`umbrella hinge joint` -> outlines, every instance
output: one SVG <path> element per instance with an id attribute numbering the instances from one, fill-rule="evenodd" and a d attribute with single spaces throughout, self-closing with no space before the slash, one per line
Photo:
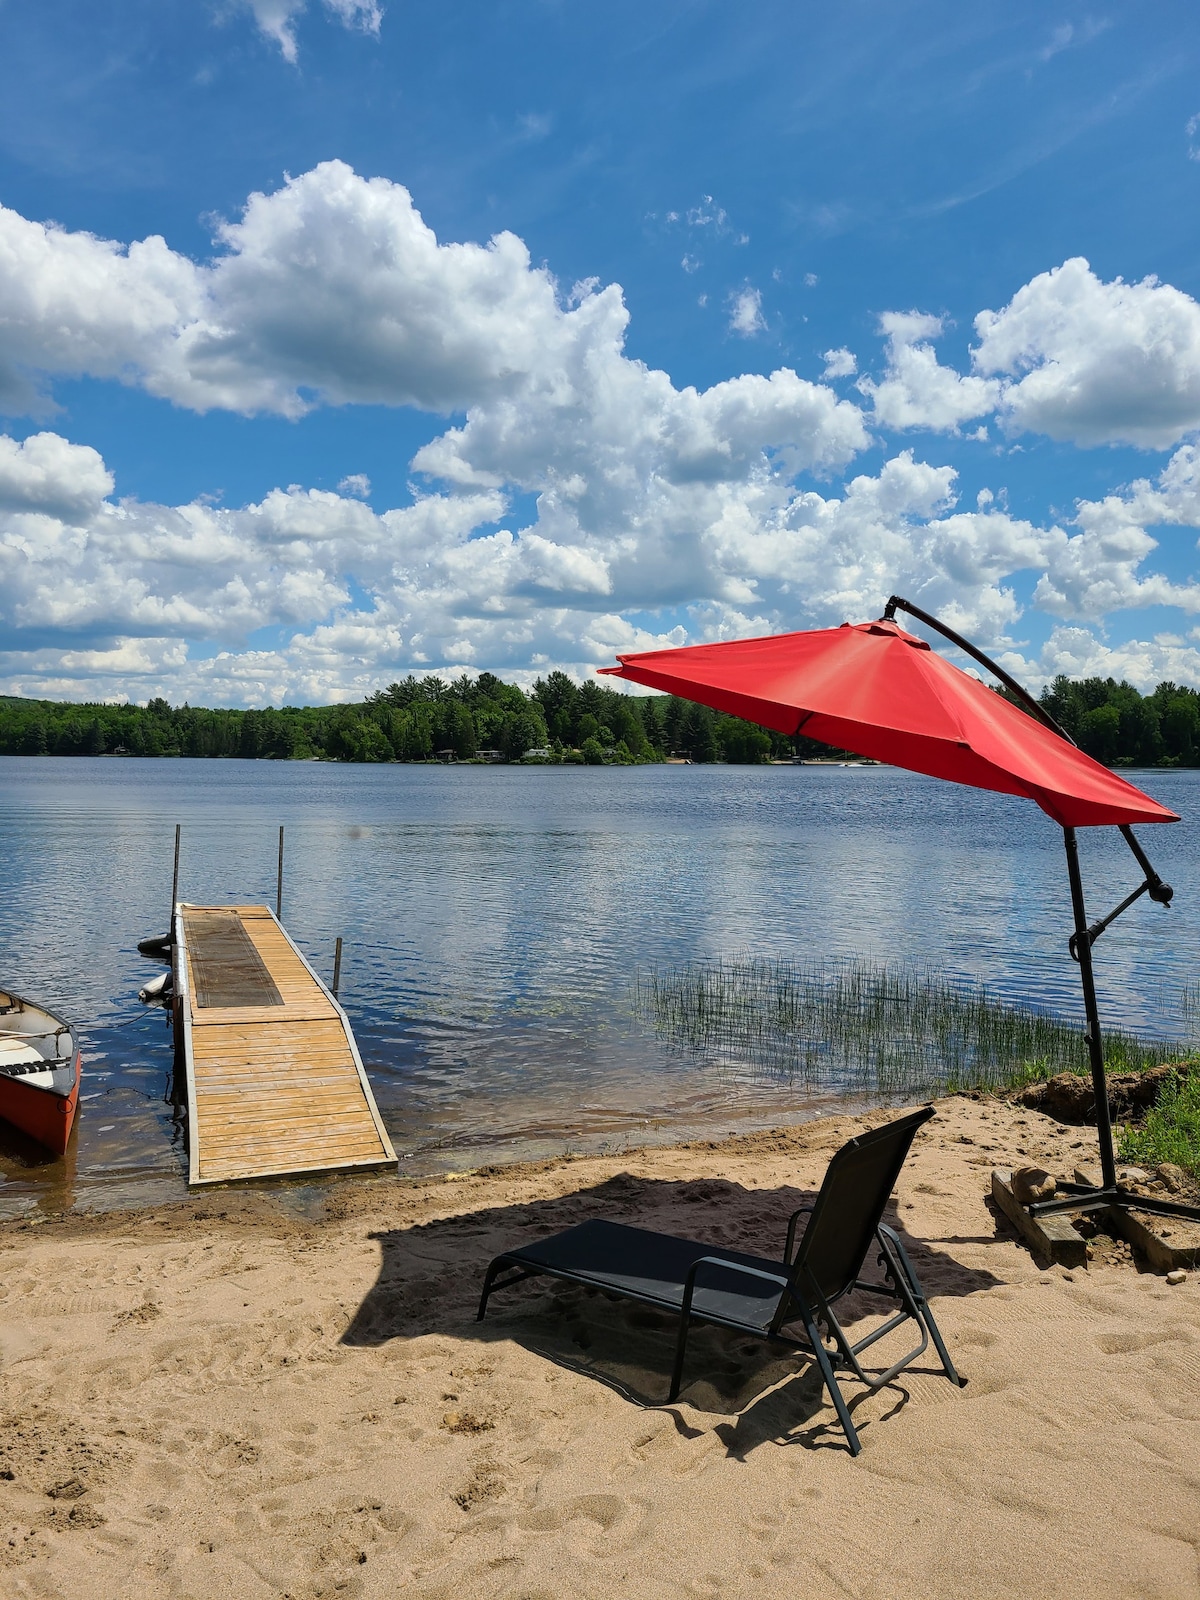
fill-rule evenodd
<path id="1" fill-rule="evenodd" d="M 1153 900 L 1165 906 L 1170 904 L 1173 893 L 1172 887 L 1156 876 L 1152 879 L 1148 878 L 1125 898 L 1114 910 L 1088 927 L 1084 935 L 1090 949 L 1106 928 L 1143 895 L 1148 893 Z M 1079 961 L 1079 933 L 1073 933 L 1067 942 L 1072 960 Z"/>

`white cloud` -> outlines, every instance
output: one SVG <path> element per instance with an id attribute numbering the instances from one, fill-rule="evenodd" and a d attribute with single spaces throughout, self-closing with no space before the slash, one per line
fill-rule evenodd
<path id="1" fill-rule="evenodd" d="M 167 366 L 181 331 L 200 316 L 203 299 L 203 276 L 190 260 L 171 251 L 161 237 L 153 236 L 127 247 L 25 219 L 15 212 L 0 206 L 0 409 L 9 414 L 46 409 L 37 389 L 43 375 L 134 379 Z"/>
<path id="2" fill-rule="evenodd" d="M 66 524 L 83 524 L 98 513 L 105 497 L 111 493 L 115 483 L 98 452 L 90 447 L 74 445 L 55 434 L 46 432 L 31 436 L 21 444 L 7 436 L 0 436 L 0 513 L 35 513 L 55 518 Z"/>
<path id="3" fill-rule="evenodd" d="M 688 226 L 695 228 L 710 228 L 719 233 L 727 232 L 728 220 L 726 211 L 714 202 L 713 195 L 704 195 L 700 204 L 687 210 L 685 214 Z"/>
<path id="4" fill-rule="evenodd" d="M 766 329 L 766 324 L 762 314 L 762 301 L 761 292 L 754 288 L 748 286 L 730 296 L 729 329 L 744 337 L 750 337 Z"/>
<path id="5" fill-rule="evenodd" d="M 822 358 L 826 364 L 822 376 L 828 379 L 833 379 L 851 376 L 857 371 L 857 361 L 855 355 L 845 347 L 825 351 Z"/>
<path id="6" fill-rule="evenodd" d="M 449 412 L 509 396 L 528 402 L 591 384 L 601 368 L 636 370 L 652 386 L 659 378 L 621 355 L 628 315 L 618 286 L 576 285 L 575 301 L 563 306 L 550 273 L 532 266 L 524 243 L 506 232 L 486 244 L 439 244 L 403 187 L 383 179 L 363 180 L 341 162 L 327 162 L 269 194 L 252 195 L 241 218 L 217 229 L 225 253 L 200 266 L 153 238 L 128 246 L 35 223 L 0 208 L 0 315 L 6 359 L 3 375 L 10 411 L 29 403 L 36 381 L 55 375 L 117 377 L 188 408 L 301 415 L 318 403 L 385 403 Z M 734 309 L 735 326 L 745 334 L 762 325 L 757 291 L 746 289 Z"/>
<path id="7" fill-rule="evenodd" d="M 1200 630 L 1192 630 L 1186 638 L 1164 632 L 1149 639 L 1132 639 L 1112 645 L 1090 628 L 1074 626 L 1056 627 L 1040 650 L 1030 657 L 1012 651 L 1001 658 L 1001 664 L 1035 691 L 1061 673 L 1071 678 L 1097 677 L 1128 681 L 1142 693 L 1148 693 L 1165 680 L 1200 689 Z"/>
<path id="8" fill-rule="evenodd" d="M 278 45 L 285 60 L 294 64 L 299 56 L 294 24 L 296 19 L 307 7 L 307 0 L 242 0 L 245 7 L 251 11 L 262 34 Z M 379 0 L 324 0 L 325 8 L 348 28 L 356 29 L 378 36 L 383 14 Z"/>
<path id="9" fill-rule="evenodd" d="M 318 404 L 382 403 L 464 414 L 415 455 L 413 504 L 375 513 L 366 476 L 352 471 L 333 493 L 291 485 L 242 508 L 114 501 L 112 478 L 97 452 L 48 432 L 0 441 L 0 683 L 29 692 L 189 695 L 194 700 L 331 699 L 363 693 L 403 671 L 488 667 L 520 677 L 551 663 L 580 671 L 622 649 L 868 616 L 897 588 L 993 647 L 1012 652 L 1025 591 L 1058 623 L 1056 651 L 1111 649 L 1092 628 L 1117 610 L 1170 605 L 1185 619 L 1200 609 L 1198 587 L 1154 572 L 1157 526 L 1200 526 L 1200 449 L 1185 443 L 1159 475 L 1079 506 L 1065 528 L 1013 518 L 989 489 L 959 507 L 953 469 L 893 451 L 877 471 L 830 483 L 871 442 L 859 407 L 786 368 L 688 388 L 625 354 L 628 313 L 619 287 L 584 279 L 566 294 L 511 233 L 484 244 L 439 244 L 402 187 L 332 162 L 251 200 L 210 261 L 195 263 L 154 237 L 127 247 L 0 212 L 0 371 L 12 404 L 30 404 L 49 379 L 84 374 L 133 384 L 185 407 L 298 415 Z M 1136 344 L 1184 397 L 1193 301 L 1153 283 L 1100 285 L 1085 264 L 1067 263 L 980 320 L 976 371 L 962 376 L 936 360 L 940 318 L 888 312 L 886 372 L 861 382 L 880 428 L 957 430 L 994 411 L 1009 427 L 1079 428 L 1086 402 L 1113 434 L 1124 353 Z M 747 286 L 731 306 L 736 332 L 763 329 L 759 292 Z M 1142 667 L 1194 649 L 1166 637 L 1131 660 Z M 856 358 L 844 346 L 825 352 L 826 377 L 852 376 Z M 525 527 L 509 514 L 514 493 L 536 500 Z M 277 648 L 255 647 L 263 628 L 284 630 Z M 663 614 L 661 634 L 629 618 Z"/>
<path id="10" fill-rule="evenodd" d="M 879 318 L 880 330 L 887 340 L 887 365 L 884 379 L 877 381 L 867 376 L 859 380 L 858 389 L 872 401 L 875 420 L 884 428 L 903 429 L 918 428 L 955 433 L 961 423 L 993 411 L 1003 390 L 998 382 L 973 376 L 964 377 L 939 363 L 931 342 L 943 333 L 942 318 L 915 312 L 887 312 Z"/>
<path id="11" fill-rule="evenodd" d="M 1141 574 L 1140 569 L 1157 547 L 1157 542 L 1127 516 L 1127 508 L 1114 497 L 1103 502 L 1085 502 L 1080 505 L 1077 520 L 1082 531 L 1067 538 L 1034 589 L 1034 604 L 1057 616 L 1098 620 L 1117 610 L 1154 605 L 1176 606 L 1191 614 L 1200 611 L 1200 584 L 1179 585 L 1156 573 Z"/>
<path id="12" fill-rule="evenodd" d="M 887 368 L 881 381 L 864 376 L 857 387 L 872 401 L 874 421 L 886 429 L 922 428 L 957 433 L 963 423 L 995 412 L 1010 435 L 1029 431 L 1083 446 L 1130 444 L 1149 449 L 1166 449 L 1200 428 L 1200 305 L 1184 292 L 1151 278 L 1135 283 L 1100 281 L 1083 258 L 1074 258 L 1026 283 L 1001 311 L 981 311 L 974 320 L 978 343 L 972 352 L 972 372 L 966 376 L 940 364 L 932 343 L 944 330 L 943 319 L 916 312 L 886 312 L 879 321 L 887 342 Z M 986 428 L 973 435 L 986 440 Z"/>
<path id="13" fill-rule="evenodd" d="M 421 496 L 412 505 L 377 514 L 355 498 L 292 486 L 239 510 L 102 501 L 65 505 L 68 485 L 110 483 L 94 453 L 43 434 L 38 449 L 62 463 L 51 494 L 39 479 L 21 504 L 0 514 L 0 624 L 7 640 L 0 680 L 19 693 L 97 693 L 236 701 L 339 698 L 362 693 L 402 671 L 485 667 L 527 675 L 534 661 L 582 668 L 657 636 L 626 620 L 624 612 L 688 607 L 690 637 L 726 637 L 754 630 L 869 615 L 897 584 L 987 640 L 1002 638 L 1018 612 L 1005 576 L 1043 563 L 1065 540 L 992 510 L 957 512 L 952 469 L 916 462 L 908 451 L 831 496 L 804 489 L 750 458 L 639 485 L 636 459 L 624 482 L 602 482 L 589 511 L 587 482 L 562 480 L 540 494 L 537 525 L 517 530 L 502 526 L 506 502 L 497 487 Z M 767 380 L 739 379 L 723 393 L 692 396 L 685 442 L 737 437 L 738 426 L 761 429 L 771 404 L 785 414 L 801 380 Z M 271 626 L 297 631 L 274 651 L 249 647 L 254 631 Z M 367 610 L 353 608 L 350 575 L 368 597 Z M 187 641 L 208 641 L 204 660 L 187 655 Z M 40 497 L 60 512 L 28 508 Z M 8 442 L 0 456 L 7 463 L 19 448 Z M 682 643 L 673 622 L 661 637 Z M 612 515 L 595 515 L 608 497 Z"/>
<path id="14" fill-rule="evenodd" d="M 982 311 L 974 322 L 980 342 L 973 356 L 977 371 L 1015 378 L 1004 388 L 1003 415 L 1008 429 L 1041 433 L 1084 446 L 1123 443 L 1156 450 L 1169 447 L 1200 426 L 1200 305 L 1182 291 L 1151 278 L 1135 283 L 1100 281 L 1083 258 L 1074 258 L 1027 283 L 1000 312 Z"/>
<path id="15" fill-rule="evenodd" d="M 292 486 L 241 509 L 113 502 L 110 477 L 96 453 L 46 433 L 22 445 L 0 439 L 0 633 L 0 684 L 13 693 L 185 698 L 202 703 L 274 703 L 358 697 L 403 672 L 487 667 L 526 680 L 550 664 L 583 672 L 625 650 L 867 617 L 897 588 L 996 650 L 1031 683 L 1060 670 L 1109 670 L 1149 686 L 1156 673 L 1200 684 L 1196 642 L 1163 635 L 1154 645 L 1111 646 L 1086 626 L 1057 627 L 1042 654 L 1025 659 L 1011 640 L 1023 612 L 1012 581 L 1021 572 L 1038 577 L 1038 604 L 1065 619 L 1098 619 L 1120 606 L 1163 604 L 1200 611 L 1200 596 L 1143 570 L 1155 542 L 1139 530 L 1139 517 L 1200 518 L 1197 453 L 1185 446 L 1155 484 L 1140 482 L 1102 502 L 1080 504 L 1075 529 L 1041 528 L 1004 512 L 996 495 L 978 494 L 975 509 L 959 509 L 953 469 L 919 461 L 907 450 L 834 492 L 808 490 L 753 455 L 721 454 L 719 470 L 703 470 L 712 441 L 769 435 L 765 417 L 791 415 L 801 380 L 777 376 L 676 395 L 675 437 L 652 455 L 606 463 L 606 440 L 559 452 L 578 474 L 553 478 L 541 492 L 534 526 L 505 527 L 505 494 L 497 485 L 423 495 L 407 506 L 377 514 L 355 497 Z M 488 440 L 517 484 L 531 443 L 510 417 Z M 653 631 L 628 614 L 682 609 L 689 620 Z M 291 635 L 275 649 L 254 648 L 250 636 L 271 625 Z M 350 600 L 349 573 L 367 597 L 365 610 Z M 550 438 L 557 423 L 543 416 L 533 433 Z M 475 474 L 483 438 L 467 440 Z M 187 642 L 208 641 L 197 659 Z"/>
<path id="16" fill-rule="evenodd" d="M 502 232 L 486 244 L 439 244 L 403 187 L 383 179 L 363 180 L 341 162 L 329 162 L 249 201 L 241 218 L 217 229 L 222 253 L 200 265 L 172 250 L 157 235 L 127 246 L 27 220 L 0 208 L 0 404 L 11 413 L 37 405 L 38 385 L 55 376 L 117 378 L 188 408 L 300 415 L 317 404 L 378 403 L 447 411 L 575 387 L 582 360 L 619 360 L 628 316 L 619 287 L 581 284 L 563 305 L 550 273 L 532 265 L 522 240 Z M 1200 426 L 1200 305 L 1178 290 L 1155 282 L 1103 284 L 1078 258 L 1032 280 L 1000 311 L 979 313 L 973 372 L 965 376 L 939 363 L 932 343 L 943 331 L 942 319 L 914 312 L 886 312 L 879 321 L 888 346 L 884 376 L 859 380 L 881 428 L 949 431 L 998 409 L 1006 427 L 1089 444 L 1122 441 L 1163 448 Z M 765 330 L 761 292 L 748 284 L 729 298 L 729 327 L 744 338 Z"/>
<path id="17" fill-rule="evenodd" d="M 1158 547 L 1158 542 L 1147 530 L 1153 526 L 1200 527 L 1200 452 L 1190 444 L 1177 450 L 1154 484 L 1144 478 L 1098 501 L 1080 500 L 1073 520 L 1079 531 L 1064 539 L 1035 588 L 1035 604 L 1054 615 L 1073 619 L 1100 620 L 1114 611 L 1163 605 L 1179 608 L 1186 616 L 1200 612 L 1200 583 L 1176 583 L 1143 567 Z"/>
<path id="18" fill-rule="evenodd" d="M 241 219 L 217 230 L 224 254 L 199 267 L 155 237 L 127 247 L 31 222 L 0 208 L 0 312 L 9 396 L 30 392 L 29 374 L 118 377 L 191 409 L 304 414 L 319 398 L 331 403 L 369 402 L 450 410 L 549 374 L 572 341 L 574 313 L 560 309 L 550 274 L 530 266 L 527 249 L 513 234 L 500 234 L 487 245 L 439 245 L 402 187 L 382 179 L 362 180 L 341 162 L 328 162 L 268 195 L 252 195 Z M 623 327 L 625 314 L 618 288 L 604 291 Z"/>

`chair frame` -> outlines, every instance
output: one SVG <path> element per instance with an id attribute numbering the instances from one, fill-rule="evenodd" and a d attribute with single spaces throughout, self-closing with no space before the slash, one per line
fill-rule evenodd
<path id="1" fill-rule="evenodd" d="M 484 1320 L 491 1293 L 541 1274 L 599 1289 L 609 1294 L 678 1314 L 679 1322 L 675 1355 L 667 1403 L 676 1401 L 682 1384 L 689 1331 L 694 1323 L 722 1326 L 813 1358 L 854 1457 L 861 1452 L 861 1442 L 836 1374 L 845 1368 L 871 1392 L 880 1390 L 920 1357 L 932 1341 L 945 1375 L 958 1387 L 962 1385 L 910 1260 L 895 1230 L 878 1218 L 856 1271 L 837 1292 L 827 1297 L 805 1258 L 810 1225 L 819 1218 L 839 1157 L 862 1144 L 855 1138 L 834 1155 L 816 1202 L 798 1208 L 789 1218 L 783 1259 L 777 1272 L 747 1265 L 713 1248 L 692 1262 L 684 1280 L 680 1302 L 614 1285 L 602 1276 L 555 1265 L 530 1262 L 520 1250 L 500 1254 L 488 1265 L 476 1320 Z M 706 1266 L 777 1285 L 781 1293 L 775 1313 L 766 1327 L 713 1312 L 694 1309 L 693 1300 Z M 851 1342 L 832 1307 L 835 1301 L 856 1290 L 899 1302 L 899 1310 L 857 1342 Z M 869 1374 L 860 1363 L 859 1355 L 908 1321 L 915 1322 L 921 1337 L 911 1350 L 880 1373 Z M 865 1281 L 859 1276 L 874 1239 L 883 1281 Z M 918 1126 L 934 1114 L 931 1106 L 905 1120 L 912 1124 L 900 1166 Z M 802 1324 L 803 1340 L 781 1331 L 793 1321 Z M 798 1219 L 807 1215 L 810 1220 L 796 1246 Z M 821 1323 L 826 1327 L 833 1349 L 822 1338 Z"/>

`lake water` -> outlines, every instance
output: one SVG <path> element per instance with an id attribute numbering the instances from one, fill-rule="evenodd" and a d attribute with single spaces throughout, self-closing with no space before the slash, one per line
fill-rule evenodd
<path id="1" fill-rule="evenodd" d="M 45 1163 L 0 1130 L 0 1217 L 42 1207 L 98 1208 L 159 1200 L 184 1193 L 182 1131 L 171 1100 L 172 1046 L 164 1014 L 138 1005 L 136 989 L 161 969 L 136 955 L 137 940 L 167 931 L 174 823 L 183 824 L 181 899 L 274 903 L 278 825 L 286 825 L 284 924 L 327 979 L 338 934 L 345 939 L 341 993 L 403 1170 L 417 1174 L 533 1155 L 620 1147 L 800 1119 L 833 1099 L 737 1059 L 703 1059 L 674 1048 L 632 1012 L 631 989 L 639 970 L 722 956 L 866 957 L 922 963 L 1077 1017 L 1077 971 L 1065 951 L 1070 915 L 1061 833 L 1032 803 L 960 788 L 889 768 L 669 766 L 630 768 L 426 767 L 116 759 L 0 758 L 0 983 L 45 1002 L 77 1023 L 86 1061 L 78 1133 L 64 1162 Z M 1200 929 L 1200 772 L 1132 774 L 1185 821 L 1141 833 L 1153 861 L 1178 892 L 1169 912 L 1141 900 L 1096 948 L 1104 1018 L 1156 1035 L 1174 1032 L 1176 993 L 1195 978 Z M 1091 915 L 1107 910 L 1137 883 L 1136 866 L 1114 829 L 1080 834 Z"/>

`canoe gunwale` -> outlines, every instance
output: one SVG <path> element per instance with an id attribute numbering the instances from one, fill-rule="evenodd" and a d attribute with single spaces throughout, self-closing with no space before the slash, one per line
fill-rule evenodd
<path id="1" fill-rule="evenodd" d="M 0 1116 L 55 1157 L 61 1157 L 69 1143 L 76 1119 L 81 1073 L 81 1053 L 72 1027 L 61 1016 L 5 989 L 0 992 L 7 1003 L 0 1009 L 0 1016 L 25 1015 L 34 1023 L 41 1019 L 48 1019 L 55 1026 L 38 1034 L 31 1030 L 2 1030 L 6 1035 L 29 1040 L 35 1048 L 37 1039 L 55 1038 L 55 1057 L 43 1057 L 46 1071 L 64 1082 L 64 1086 L 29 1082 L 27 1073 L 7 1073 L 0 1066 Z M 70 1042 L 67 1056 L 57 1054 L 59 1041 L 64 1037 Z"/>
<path id="2" fill-rule="evenodd" d="M 72 1081 L 63 1089 L 53 1085 L 23 1084 L 31 1091 L 68 1100 L 78 1087 L 80 1064 L 80 1051 L 72 1025 L 55 1012 L 9 990 L 0 990 L 0 996 L 7 1003 L 0 1005 L 0 1021 L 16 1016 L 27 1016 L 32 1024 L 45 1020 L 53 1025 L 45 1029 L 0 1027 L 0 1040 L 23 1040 L 40 1052 L 40 1041 L 54 1039 L 54 1056 L 42 1054 L 44 1070 L 60 1075 L 70 1072 Z M 0 1082 L 22 1082 L 28 1072 L 6 1072 L 0 1063 Z M 67 1040 L 67 1050 L 60 1054 L 60 1041 Z"/>

